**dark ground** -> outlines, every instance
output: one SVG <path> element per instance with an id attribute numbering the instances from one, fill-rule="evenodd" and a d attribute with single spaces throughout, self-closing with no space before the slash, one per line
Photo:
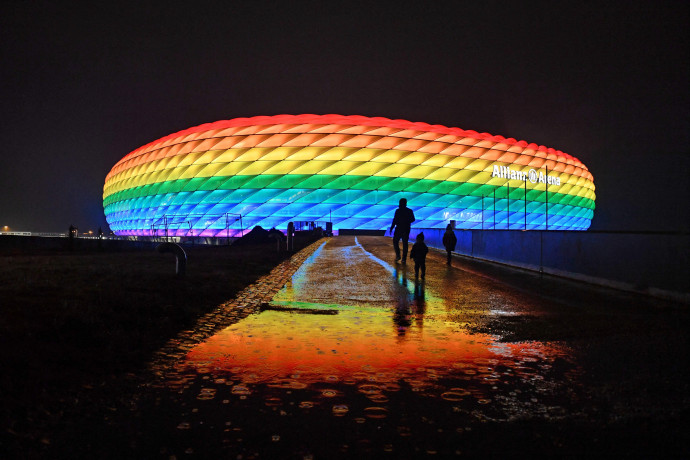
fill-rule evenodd
<path id="1" fill-rule="evenodd" d="M 80 240 L 72 252 L 66 244 L 37 244 L 31 248 L 5 237 L 0 248 L 0 425 L 0 458 L 53 457 L 55 444 L 68 433 L 77 432 L 93 423 L 101 427 L 103 420 L 132 405 L 131 394 L 138 384 L 143 368 L 154 352 L 181 331 L 192 326 L 195 320 L 268 272 L 289 254 L 284 251 L 278 254 L 275 242 L 239 246 L 185 247 L 188 257 L 187 275 L 183 278 L 175 276 L 175 257 L 171 254 L 161 254 L 150 248 L 138 249 L 131 245 L 119 245 L 117 249 L 99 250 L 94 241 Z M 295 242 L 301 248 L 312 239 L 306 237 Z"/>
<path id="2" fill-rule="evenodd" d="M 0 363 L 3 369 L 0 378 L 0 458 L 169 458 L 171 451 L 160 450 L 170 432 L 166 426 L 180 417 L 176 399 L 168 390 L 148 387 L 150 376 L 145 368 L 153 353 L 181 331 L 193 326 L 194 321 L 270 270 L 282 259 L 271 245 L 248 248 L 217 247 L 189 249 L 188 277 L 175 277 L 173 256 L 149 251 L 91 252 L 42 251 L 40 255 L 11 253 L 0 255 Z M 387 454 L 375 443 L 400 427 L 381 425 L 369 435 L 372 445 L 358 443 L 358 433 L 353 432 L 349 450 L 328 451 L 329 429 L 338 426 L 329 415 L 320 423 L 316 412 L 308 429 L 290 417 L 276 418 L 274 408 L 234 407 L 245 425 L 266 428 L 242 433 L 246 445 L 261 445 L 270 434 L 265 422 L 268 417 L 284 431 L 303 432 L 312 441 L 311 453 L 301 454 L 299 436 L 273 445 L 265 444 L 262 457 L 247 450 L 242 458 L 280 458 L 287 448 L 293 458 L 351 458 L 444 457 L 449 451 L 464 457 L 653 458 L 690 458 L 690 311 L 684 306 L 465 260 L 456 263 L 479 287 L 508 292 L 518 306 L 523 296 L 534 309 L 519 315 L 494 316 L 473 326 L 476 332 L 501 335 L 506 342 L 538 341 L 565 343 L 575 351 L 588 397 L 581 402 L 587 416 L 556 421 L 544 419 L 473 423 L 461 433 L 441 433 L 434 429 L 433 420 L 421 428 L 431 444 L 444 449 L 415 450 L 403 441 Z M 211 447 L 201 456 L 226 457 L 227 450 Z M 222 425 L 222 418 L 206 422 Z"/>

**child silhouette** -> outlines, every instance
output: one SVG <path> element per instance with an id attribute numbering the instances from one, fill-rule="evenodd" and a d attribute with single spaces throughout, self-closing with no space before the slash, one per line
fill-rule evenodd
<path id="1" fill-rule="evenodd" d="M 415 272 L 415 278 L 419 277 L 419 272 L 421 267 L 421 278 L 425 280 L 425 274 L 426 268 L 425 263 L 425 259 L 428 252 L 428 248 L 424 241 L 424 233 L 419 233 L 416 238 L 416 241 L 413 246 L 410 255 L 410 257 L 414 260 L 415 264 L 414 268 Z"/>

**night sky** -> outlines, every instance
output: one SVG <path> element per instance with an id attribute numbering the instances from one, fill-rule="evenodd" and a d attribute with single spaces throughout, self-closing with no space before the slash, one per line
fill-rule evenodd
<path id="1" fill-rule="evenodd" d="M 0 75 L 2 103 L 0 173 L 0 225 L 19 231 L 65 231 L 71 223 L 84 231 L 106 226 L 102 206 L 102 187 L 108 170 L 127 153 L 162 136 L 207 122 L 248 116 L 304 113 L 379 116 L 425 122 L 513 137 L 559 149 L 578 157 L 593 173 L 597 197 L 592 230 L 631 230 L 690 231 L 690 185 L 688 2 L 530 2 L 528 6 L 513 2 L 208 2 L 133 2 L 46 2 L 8 1 L 0 6 Z"/>

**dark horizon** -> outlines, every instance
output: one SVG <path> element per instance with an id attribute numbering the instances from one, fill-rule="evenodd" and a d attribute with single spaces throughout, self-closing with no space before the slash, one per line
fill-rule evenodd
<path id="1" fill-rule="evenodd" d="M 0 200 L 0 225 L 19 231 L 65 232 L 71 223 L 85 231 L 105 227 L 102 204 L 102 186 L 109 169 L 130 151 L 171 133 L 208 122 L 239 117 L 303 113 L 377 116 L 436 124 L 516 138 L 559 149 L 580 159 L 593 174 L 597 197 L 592 230 L 621 231 L 690 231 L 688 124 L 688 4 L 659 5 L 640 1 L 606 6 L 556 5 L 524 7 L 494 3 L 466 6 L 450 3 L 410 6 L 406 4 L 327 6 L 313 1 L 296 5 L 264 3 L 234 4 L 211 2 L 182 8 L 134 4 L 90 5 L 80 8 L 39 2 L 4 5 L 0 20 L 2 76 L 4 154 L 0 160 L 0 176 L 4 191 Z"/>

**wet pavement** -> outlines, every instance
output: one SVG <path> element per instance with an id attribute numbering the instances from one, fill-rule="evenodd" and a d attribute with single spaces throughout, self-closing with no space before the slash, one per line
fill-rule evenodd
<path id="1" fill-rule="evenodd" d="M 687 358 L 687 336 L 661 317 L 687 321 L 687 313 L 676 308 L 659 312 L 654 302 L 631 305 L 629 297 L 593 290 L 582 298 L 583 286 L 559 282 L 556 287 L 532 275 L 507 272 L 455 259 L 452 267 L 445 265 L 445 255 L 432 250 L 428 256 L 426 280 L 415 278 L 413 264 L 395 263 L 390 237 L 346 236 L 320 240 L 221 307 L 162 350 L 152 364 L 161 408 L 160 433 L 150 443 L 162 458 L 385 458 L 458 457 L 489 454 L 515 456 L 520 452 L 535 455 L 564 455 L 629 452 L 614 445 L 647 429 L 659 419 L 672 424 L 675 417 L 687 421 L 687 383 L 677 387 L 687 376 L 687 364 L 677 364 L 670 376 L 665 363 Z M 641 350 L 663 332 L 668 356 L 658 358 L 659 369 L 642 366 L 637 381 L 621 385 L 622 391 L 607 390 L 626 372 L 607 369 L 606 350 L 620 366 L 622 350 Z M 625 315 L 623 331 L 609 331 L 610 317 L 596 312 L 607 307 L 613 315 Z M 633 420 L 637 424 L 627 431 L 615 423 Z M 673 431 L 665 430 L 664 444 L 677 438 Z M 647 395 L 625 395 L 645 388 L 653 381 Z M 609 428 L 611 440 L 596 438 Z M 668 452 L 684 452 L 681 441 Z M 643 321 L 646 332 L 629 328 Z M 666 377 L 668 386 L 658 382 L 657 373 Z M 608 350 L 617 342 L 621 350 Z M 635 453 L 635 440 L 628 445 Z M 636 339 L 628 344 L 626 334 Z"/>

